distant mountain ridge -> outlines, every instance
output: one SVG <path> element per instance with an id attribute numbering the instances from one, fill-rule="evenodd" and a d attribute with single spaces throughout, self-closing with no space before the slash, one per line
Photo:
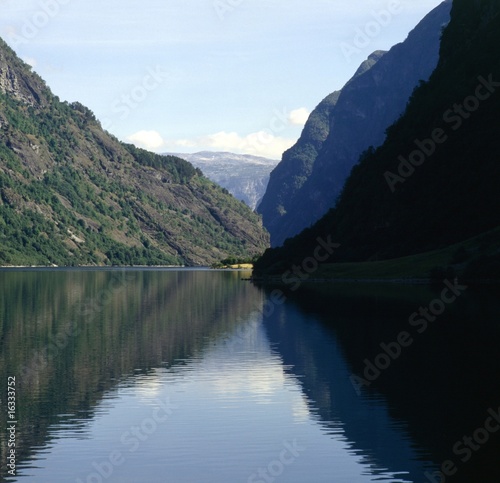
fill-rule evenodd
<path id="1" fill-rule="evenodd" d="M 450 21 L 451 0 L 447 0 L 431 12 L 418 24 L 405 41 L 395 46 L 388 52 L 375 52 L 360 67 L 354 76 L 343 89 L 330 95 L 321 102 L 311 115 L 298 142 L 284 154 L 281 162 L 271 174 L 270 182 L 258 211 L 263 217 L 264 224 L 271 234 L 271 244 L 278 247 L 289 237 L 293 236 L 316 221 L 334 205 L 352 168 L 358 161 L 363 152 L 372 146 L 377 147 L 383 143 L 386 129 L 403 113 L 411 94 L 420 81 L 427 81 L 438 63 L 440 40 L 443 27 Z"/>
<path id="2" fill-rule="evenodd" d="M 270 173 L 279 161 L 257 156 L 231 153 L 227 152 L 216 152 L 204 151 L 192 154 L 174 153 L 168 153 L 187 160 L 202 171 L 207 177 L 227 190 L 236 198 L 243 201 L 253 210 L 255 210 L 263 196 L 267 187 Z"/>
<path id="3" fill-rule="evenodd" d="M 208 265 L 228 257 L 248 258 L 260 253 L 267 247 L 269 238 L 259 217 L 243 203 L 238 201 L 208 179 L 187 161 L 173 156 L 162 156 L 122 143 L 104 130 L 92 112 L 80 103 L 61 102 L 49 89 L 43 80 L 0 39 L 0 265 Z"/>

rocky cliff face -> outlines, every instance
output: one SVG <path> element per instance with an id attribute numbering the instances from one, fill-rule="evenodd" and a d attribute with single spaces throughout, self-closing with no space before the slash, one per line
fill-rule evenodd
<path id="1" fill-rule="evenodd" d="M 42 79 L 37 75 L 31 72 L 31 68 L 15 57 L 12 51 L 5 48 L 6 46 L 0 38 L 0 92 L 8 95 L 24 104 L 31 106 L 39 105 L 48 101 L 44 93 L 45 85 Z M 22 69 L 13 68 L 16 64 L 20 65 L 24 64 Z"/>
<path id="2" fill-rule="evenodd" d="M 413 91 L 420 81 L 428 79 L 438 64 L 441 31 L 450 19 L 451 0 L 447 0 L 424 18 L 403 43 L 396 45 L 386 54 L 378 52 L 372 55 L 340 92 L 336 92 L 327 97 L 315 110 L 296 145 L 283 155 L 282 161 L 272 173 L 266 193 L 258 210 L 263 216 L 264 224 L 271 234 L 272 246 L 280 246 L 285 239 L 296 234 L 316 221 L 334 205 L 352 168 L 366 149 L 381 145 L 385 138 L 385 130 L 401 116 Z"/>

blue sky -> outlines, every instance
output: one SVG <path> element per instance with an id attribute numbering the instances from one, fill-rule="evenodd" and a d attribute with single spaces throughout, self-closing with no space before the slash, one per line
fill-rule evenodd
<path id="1" fill-rule="evenodd" d="M 119 138 L 158 152 L 228 151 L 260 155 L 278 159 L 298 138 L 308 113 L 328 94 L 342 87 L 365 58 L 374 50 L 387 49 L 406 38 L 408 33 L 440 0 L 243 0 L 22 0 L 0 0 L 0 36 L 45 79 L 55 94 L 63 100 L 79 101 L 91 108 L 109 131 Z"/>

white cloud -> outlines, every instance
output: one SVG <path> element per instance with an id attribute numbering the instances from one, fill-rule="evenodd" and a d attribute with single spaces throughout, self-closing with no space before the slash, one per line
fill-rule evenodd
<path id="1" fill-rule="evenodd" d="M 150 131 L 142 130 L 133 134 L 127 138 L 127 140 L 142 148 L 153 151 L 157 150 L 165 146 L 165 142 L 161 136 L 157 131 L 152 130 Z"/>
<path id="2" fill-rule="evenodd" d="M 243 136 L 235 132 L 229 132 L 223 131 L 195 139 L 181 139 L 170 141 L 166 143 L 172 151 L 180 147 L 196 150 L 209 150 L 233 152 L 239 154 L 247 154 L 266 157 L 273 159 L 280 159 L 284 151 L 290 148 L 297 140 L 276 136 L 269 131 L 262 130 Z"/>
<path id="3" fill-rule="evenodd" d="M 288 118 L 289 122 L 294 125 L 299 125 L 303 126 L 307 121 L 309 117 L 310 113 L 307 108 L 301 108 L 290 111 Z"/>
<path id="4" fill-rule="evenodd" d="M 31 57 L 26 57 L 22 59 L 26 64 L 30 65 L 32 68 L 36 68 L 37 64 L 36 59 L 35 59 Z"/>

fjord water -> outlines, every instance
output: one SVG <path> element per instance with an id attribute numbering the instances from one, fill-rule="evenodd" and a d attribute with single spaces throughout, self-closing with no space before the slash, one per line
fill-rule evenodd
<path id="1" fill-rule="evenodd" d="M 247 273 L 200 270 L 58 270 L 0 272 L 1 341 L 0 368 L 1 397 L 4 402 L 8 377 L 16 377 L 17 477 L 8 477 L 5 404 L 0 415 L 2 479 L 24 483 L 125 483 L 282 482 L 299 483 L 413 482 L 442 481 L 436 472 L 447 459 L 455 465 L 454 481 L 497 481 L 499 440 L 494 433 L 467 460 L 465 451 L 454 451 L 455 443 L 484 425 L 489 411 L 500 407 L 498 297 L 494 289 L 477 292 L 468 288 L 421 333 L 407 323 L 413 312 L 439 298 L 443 287 L 310 285 L 296 292 L 277 293 L 241 280 Z M 368 386 L 354 387 L 352 375 L 363 376 L 366 364 L 382 352 L 380 344 L 392 342 L 406 329 L 414 340 Z"/>

